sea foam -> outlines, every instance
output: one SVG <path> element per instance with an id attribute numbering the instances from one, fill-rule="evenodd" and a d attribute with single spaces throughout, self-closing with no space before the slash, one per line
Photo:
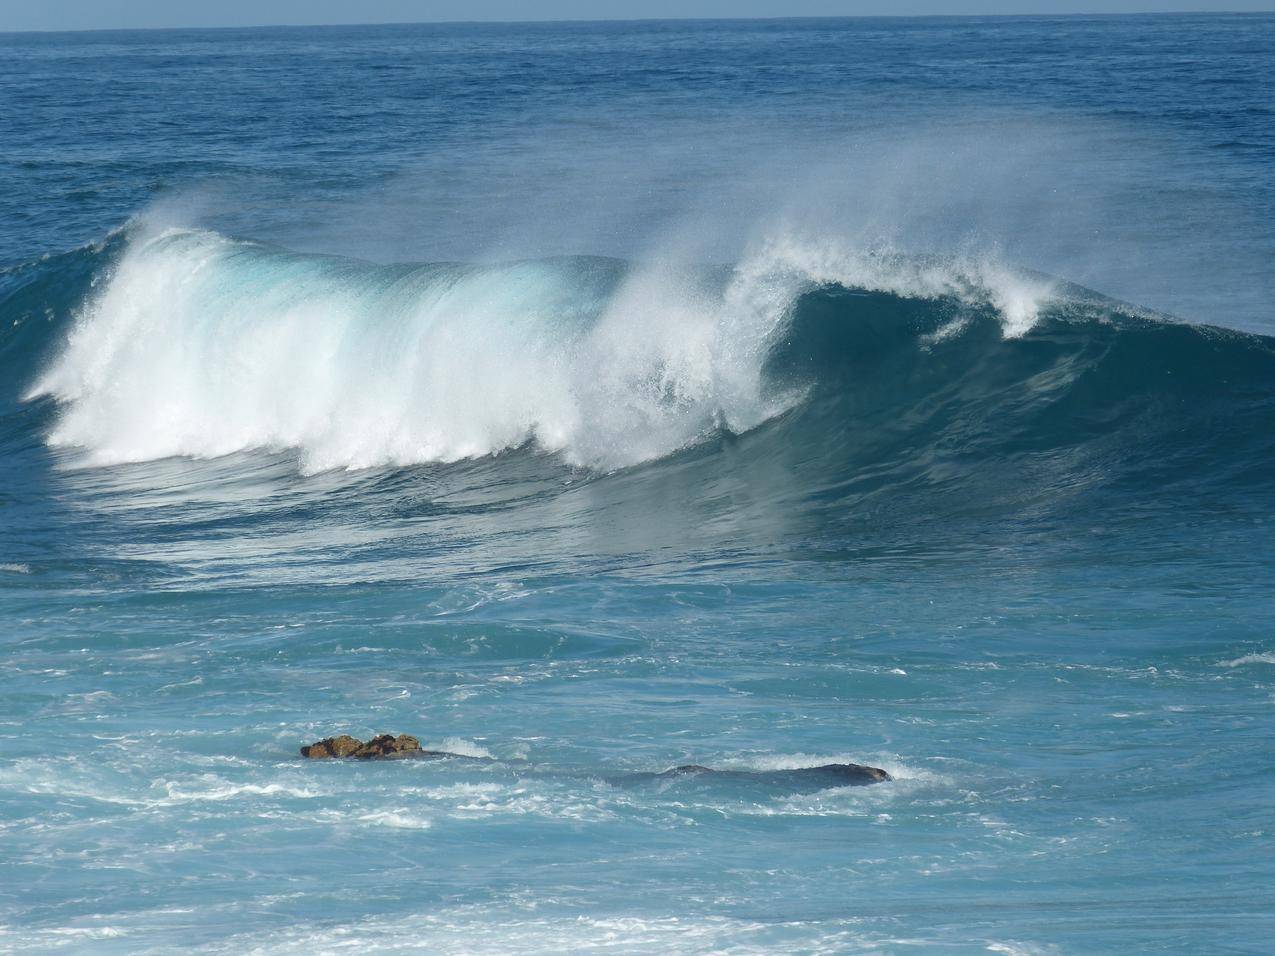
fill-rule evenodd
<path id="1" fill-rule="evenodd" d="M 1049 288 L 987 263 L 915 260 L 887 251 L 862 252 L 798 238 L 783 229 L 763 240 L 732 270 L 692 268 L 665 260 L 637 267 L 612 260 L 572 258 L 485 265 L 382 266 L 327 256 L 302 255 L 205 231 L 138 228 L 111 274 L 83 307 L 69 338 L 26 397 L 52 396 L 63 405 L 49 443 L 84 448 L 90 465 L 183 456 L 214 457 L 249 449 L 296 449 L 304 472 L 455 461 L 531 445 L 573 464 L 605 471 L 668 455 L 719 430 L 743 432 L 790 408 L 801 396 L 766 387 L 764 365 L 801 295 L 828 283 L 919 298 L 942 297 L 999 309 L 1007 336 L 1029 329 Z"/>

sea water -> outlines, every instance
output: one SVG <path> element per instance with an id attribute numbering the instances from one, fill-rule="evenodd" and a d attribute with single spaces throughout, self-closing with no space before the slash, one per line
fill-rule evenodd
<path id="1" fill-rule="evenodd" d="M 1275 16 L 1213 16 L 410 26 L 0 35 L 0 949 L 77 952 L 1265 952 L 1275 936 L 1275 603 Z M 760 772 L 835 761 L 886 768 L 891 783 L 790 793 L 732 777 L 622 780 L 686 763 Z M 304 762 L 299 745 L 336 733 L 414 733 L 426 747 L 489 760 Z"/>

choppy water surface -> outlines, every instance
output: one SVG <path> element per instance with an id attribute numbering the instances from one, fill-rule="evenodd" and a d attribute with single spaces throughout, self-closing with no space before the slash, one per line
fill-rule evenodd
<path id="1" fill-rule="evenodd" d="M 0 302 L 0 946 L 20 951 L 839 952 L 1261 952 L 1275 933 L 1272 896 L 1275 518 L 1274 17 L 1211 16 L 462 26 L 1 36 Z M 764 772 L 831 762 L 863 762 L 889 770 L 891 783 L 798 793 L 747 777 L 624 778 L 687 763 Z M 323 735 L 415 732 L 426 746 L 492 760 L 304 763 L 296 747 Z"/>

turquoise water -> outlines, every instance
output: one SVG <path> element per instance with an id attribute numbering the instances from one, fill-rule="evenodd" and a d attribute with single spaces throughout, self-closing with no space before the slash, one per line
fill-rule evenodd
<path id="1" fill-rule="evenodd" d="M 1275 514 L 1273 16 L 582 24 L 0 36 L 0 616 L 0 949 L 103 952 L 1264 952 L 1275 929 L 1272 897 Z M 887 768 L 891 783 L 801 792 L 749 777 L 626 778 L 687 763 L 761 772 L 836 761 Z M 296 750 L 319 736 L 413 732 L 426 746 L 489 760 L 310 764 Z"/>

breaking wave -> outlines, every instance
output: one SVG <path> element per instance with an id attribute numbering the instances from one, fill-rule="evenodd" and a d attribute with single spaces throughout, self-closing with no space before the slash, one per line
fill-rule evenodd
<path id="1" fill-rule="evenodd" d="M 1034 322 L 1049 285 L 978 264 L 924 262 L 879 251 L 861 255 L 783 237 L 765 244 L 735 269 L 694 269 L 671 263 L 637 266 L 606 258 L 567 258 L 481 266 L 450 264 L 388 266 L 291 252 L 199 231 L 170 230 L 133 238 L 80 312 L 65 342 L 26 397 L 52 396 L 63 406 L 50 443 L 85 448 L 96 465 L 177 456 L 213 457 L 251 448 L 296 448 L 307 471 L 453 461 L 532 444 L 576 464 L 607 470 L 661 457 L 721 429 L 742 433 L 790 408 L 800 396 L 767 383 L 763 370 L 803 296 L 832 285 L 993 307 L 1001 313 L 1006 335 L 1022 335 Z"/>
<path id="2" fill-rule="evenodd" d="M 25 265 L 0 276 L 0 362 L 26 381 L 2 417 L 5 440 L 34 432 L 81 464 L 104 465 L 184 456 L 205 459 L 258 450 L 290 452 L 303 473 L 421 465 L 528 454 L 597 474 L 688 453 L 704 457 L 725 439 L 741 441 L 729 467 L 757 475 L 782 460 L 781 480 L 822 501 L 932 488 L 986 504 L 998 499 L 1020 507 L 1096 485 L 1136 484 L 1144 495 L 1189 482 L 1270 487 L 1275 447 L 1275 341 L 1260 336 L 1172 322 L 1067 283 L 988 261 L 903 255 L 887 248 L 857 250 L 780 231 L 732 267 L 571 257 L 481 265 L 452 263 L 385 265 L 291 251 L 204 231 L 131 227 L 99 246 Z"/>

